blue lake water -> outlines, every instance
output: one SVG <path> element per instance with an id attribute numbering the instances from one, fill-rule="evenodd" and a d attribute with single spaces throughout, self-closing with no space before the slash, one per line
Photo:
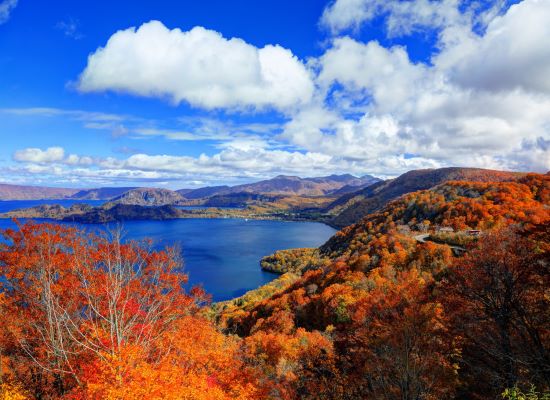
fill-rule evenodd
<path id="1" fill-rule="evenodd" d="M 212 295 L 214 301 L 221 301 L 240 296 L 247 291 L 258 287 L 274 279 L 278 276 L 261 270 L 259 264 L 261 258 L 277 250 L 302 247 L 318 247 L 334 234 L 335 230 L 325 224 L 310 222 L 297 222 L 230 219 L 179 219 L 163 221 L 127 221 L 122 224 L 126 239 L 139 239 L 152 238 L 156 247 L 160 248 L 169 245 L 177 245 L 182 248 L 186 270 L 189 275 L 190 284 L 202 284 L 208 293 Z M 30 206 L 29 201 L 11 202 L 0 202 L 0 211 Z M 14 226 L 10 220 L 0 219 L 0 229 Z M 36 201 L 32 205 L 53 203 L 67 205 L 60 201 Z M 101 229 L 103 225 L 81 225 L 87 229 Z"/>

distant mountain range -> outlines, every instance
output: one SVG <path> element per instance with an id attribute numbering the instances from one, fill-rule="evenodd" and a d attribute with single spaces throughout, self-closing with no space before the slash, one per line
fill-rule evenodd
<path id="1" fill-rule="evenodd" d="M 25 200 L 48 199 L 64 199 L 69 198 L 78 192 L 79 192 L 79 189 L 57 188 L 52 187 L 28 186 L 4 184 L 0 184 L 0 200 Z"/>
<path id="2" fill-rule="evenodd" d="M 279 194 L 289 195 L 312 196 L 320 196 L 331 195 L 344 187 L 359 189 L 380 181 L 378 178 L 368 175 L 359 178 L 349 174 L 342 175 L 332 175 L 324 177 L 306 178 L 302 178 L 295 176 L 290 176 L 280 175 L 274 178 L 253 183 L 234 186 L 223 186 L 207 187 L 185 192 L 179 191 L 186 199 L 193 199 L 209 197 L 216 195 L 227 195 L 235 193 Z"/>
<path id="3" fill-rule="evenodd" d="M 361 177 L 345 174 L 311 178 L 302 178 L 294 176 L 278 176 L 274 178 L 253 183 L 234 186 L 218 186 L 195 189 L 183 189 L 176 191 L 166 189 L 126 187 L 109 188 L 77 189 L 53 188 L 33 186 L 0 185 L 0 200 L 27 200 L 60 199 L 98 200 L 112 201 L 123 204 L 148 205 L 157 205 L 172 204 L 187 200 L 205 199 L 213 196 L 228 195 L 239 193 L 296 195 L 305 196 L 323 196 L 335 193 L 344 188 L 345 191 L 358 190 L 381 180 L 369 175 Z"/>
<path id="4" fill-rule="evenodd" d="M 196 199 L 207 198 L 215 195 L 222 192 L 227 189 L 230 189 L 230 187 L 226 185 L 222 186 L 215 186 L 205 187 L 197 189 L 183 189 L 176 191 L 180 194 L 187 199 L 191 199 L 192 200 Z"/>

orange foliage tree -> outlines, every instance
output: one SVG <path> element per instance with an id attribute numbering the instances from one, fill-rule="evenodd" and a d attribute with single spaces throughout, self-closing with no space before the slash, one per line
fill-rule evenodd
<path id="1" fill-rule="evenodd" d="M 156 251 L 134 242 L 122 243 L 118 232 L 108 236 L 87 233 L 67 226 L 27 223 L 4 233 L 6 241 L 0 249 L 0 291 L 4 293 L 1 314 L 9 317 L 0 329 L 0 344 L 6 377 L 22 384 L 37 398 L 58 398 L 64 396 L 83 398 L 164 398 L 159 393 L 181 393 L 183 398 L 199 398 L 193 392 L 204 392 L 207 398 L 245 398 L 255 391 L 253 382 L 238 364 L 238 346 L 218 332 L 197 313 L 206 298 L 202 290 L 194 288 L 189 294 L 183 289 L 188 277 L 183 273 L 181 260 L 175 249 Z"/>
<path id="2" fill-rule="evenodd" d="M 348 394 L 355 398 L 365 396 L 375 398 L 412 400 L 417 399 L 433 399 L 450 398 L 454 391 L 457 379 L 457 369 L 453 359 L 457 352 L 454 339 L 450 335 L 446 326 L 447 321 L 441 305 L 432 298 L 430 287 L 433 282 L 430 274 L 420 272 L 414 269 L 378 277 L 376 287 L 370 291 L 368 295 L 351 307 L 351 323 L 345 330 L 341 330 L 335 339 L 340 355 L 340 367 L 347 377 L 346 387 Z"/>

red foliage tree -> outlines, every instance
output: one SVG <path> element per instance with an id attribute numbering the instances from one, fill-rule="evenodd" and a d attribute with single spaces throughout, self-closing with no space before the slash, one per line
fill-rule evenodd
<path id="1" fill-rule="evenodd" d="M 519 235 L 513 229 L 509 228 L 485 234 L 473 248 L 453 266 L 441 289 L 441 300 L 452 317 L 452 330 L 464 338 L 463 360 L 461 366 L 466 391 L 471 395 L 475 394 L 480 398 L 499 395 L 505 388 L 532 383 L 547 389 L 550 385 L 550 334 L 548 328 L 550 324 L 550 260 L 547 248 L 541 247 L 541 243 Z"/>

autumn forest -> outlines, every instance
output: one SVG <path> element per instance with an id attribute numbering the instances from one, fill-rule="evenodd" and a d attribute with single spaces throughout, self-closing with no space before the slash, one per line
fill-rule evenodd
<path id="1" fill-rule="evenodd" d="M 549 265 L 550 176 L 529 174 L 510 181 L 449 181 L 429 189 L 408 193 L 339 232 L 320 248 L 279 254 L 262 262 L 281 268 L 278 287 L 266 293 L 259 290 L 239 299 L 213 305 L 202 288 L 187 288 L 184 262 L 176 249 L 153 250 L 148 242 L 123 242 L 116 231 L 94 234 L 71 227 L 49 223 L 17 222 L 17 228 L 5 230 L 0 252 L 0 359 L 1 399 L 467 399 L 520 398 L 525 393 L 544 399 L 550 388 L 550 274 Z"/>

